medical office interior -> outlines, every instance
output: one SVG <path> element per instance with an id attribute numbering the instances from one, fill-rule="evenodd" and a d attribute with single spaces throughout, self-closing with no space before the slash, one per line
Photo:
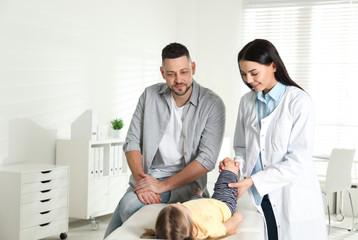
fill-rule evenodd
<path id="1" fill-rule="evenodd" d="M 0 231 L 3 236 L 17 236 L 10 239 L 59 239 L 60 234 L 66 233 L 68 239 L 102 239 L 111 215 L 120 198 L 124 194 L 130 172 L 120 149 L 140 94 L 149 85 L 164 81 L 160 75 L 161 49 L 170 42 L 178 42 L 187 46 L 197 67 L 194 78 L 198 83 L 215 91 L 223 100 L 226 106 L 226 123 L 224 143 L 219 157 L 233 156 L 232 143 L 240 97 L 250 90 L 243 84 L 238 70 L 237 55 L 240 49 L 251 40 L 258 38 L 268 39 L 276 46 L 292 78 L 306 90 L 313 99 L 316 124 L 313 157 L 322 188 L 326 185 L 327 170 L 333 149 L 356 149 L 358 145 L 358 100 L 354 93 L 358 87 L 357 75 L 358 63 L 358 0 L 274 0 L 208 0 L 110 0 L 106 1 L 64 0 L 0 0 L 0 193 Z M 332 227 L 328 239 L 358 239 L 358 153 L 346 169 L 340 169 L 345 164 L 337 164 L 334 171 L 351 173 L 348 187 L 356 217 L 352 218 L 349 193 L 344 189 L 328 194 Z M 47 191 L 34 185 L 24 188 L 32 176 L 38 172 L 53 174 L 53 178 L 62 177 L 51 182 L 52 193 L 61 190 L 57 212 L 52 210 L 48 221 L 43 222 L 47 211 L 42 209 L 38 218 L 32 205 L 25 206 L 38 198 L 35 191 Z M 118 137 L 114 137 L 111 121 L 115 119 L 122 119 L 124 124 Z M 91 154 L 97 154 L 102 163 L 90 163 Z M 117 163 L 105 161 L 111 154 L 117 154 Z M 42 233 L 41 227 L 51 226 L 50 221 L 58 223 Z M 54 164 L 64 166 L 57 168 L 45 167 Z M 99 173 L 90 173 L 95 168 Z M 48 181 L 40 177 L 39 182 Z M 38 225 L 33 229 L 32 222 Z M 326 202 L 323 194 L 322 201 Z"/>

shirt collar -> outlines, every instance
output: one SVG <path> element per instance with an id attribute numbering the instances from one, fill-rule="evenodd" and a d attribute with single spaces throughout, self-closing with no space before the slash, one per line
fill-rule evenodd
<path id="1" fill-rule="evenodd" d="M 190 102 L 195 106 L 197 106 L 198 102 L 199 92 L 199 87 L 195 80 L 193 78 L 192 83 L 192 89 L 193 87 L 191 95 L 189 99 L 189 103 Z"/>
<path id="2" fill-rule="evenodd" d="M 286 86 L 280 82 L 277 82 L 275 85 L 266 95 L 266 99 L 265 99 L 265 98 L 262 91 L 257 93 L 257 99 L 263 102 L 266 102 L 267 99 L 271 98 L 276 101 L 280 101 L 279 100 L 284 93 L 286 89 Z M 268 96 L 270 98 L 267 98 Z"/>

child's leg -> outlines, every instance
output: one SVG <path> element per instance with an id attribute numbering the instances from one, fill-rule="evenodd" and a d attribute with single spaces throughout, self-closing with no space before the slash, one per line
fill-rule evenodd
<path id="1" fill-rule="evenodd" d="M 236 211 L 237 195 L 238 191 L 236 187 L 232 188 L 228 187 L 228 183 L 238 182 L 238 167 L 235 166 L 233 161 L 228 163 L 229 164 L 225 168 L 220 174 L 215 184 L 214 191 L 212 198 L 219 200 L 227 204 L 230 209 L 232 214 Z"/>

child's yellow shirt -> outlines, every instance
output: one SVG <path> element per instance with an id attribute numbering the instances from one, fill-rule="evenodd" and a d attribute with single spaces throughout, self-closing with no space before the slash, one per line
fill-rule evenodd
<path id="1" fill-rule="evenodd" d="M 218 200 L 209 198 L 202 198 L 188 201 L 183 203 L 184 206 L 191 210 L 192 214 L 192 218 L 194 225 L 198 228 L 198 233 L 197 238 L 202 239 L 209 237 L 217 237 L 222 236 L 226 234 L 226 229 L 223 223 L 227 221 L 231 216 L 231 212 L 228 206 L 224 203 Z"/>

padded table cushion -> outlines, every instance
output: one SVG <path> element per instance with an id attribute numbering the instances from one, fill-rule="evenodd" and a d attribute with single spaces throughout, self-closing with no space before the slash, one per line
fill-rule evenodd
<path id="1" fill-rule="evenodd" d="M 154 204 L 145 206 L 139 210 L 128 219 L 124 224 L 109 235 L 105 240 L 138 240 L 143 233 L 145 228 L 153 228 L 156 217 L 159 212 L 166 204 Z M 243 240 L 265 240 L 265 235 L 264 220 L 262 216 L 256 209 L 246 192 L 239 200 L 238 203 L 237 208 L 242 214 L 244 219 L 242 223 L 240 224 L 236 233 L 232 235 L 223 239 L 230 240 L 238 239 Z"/>

